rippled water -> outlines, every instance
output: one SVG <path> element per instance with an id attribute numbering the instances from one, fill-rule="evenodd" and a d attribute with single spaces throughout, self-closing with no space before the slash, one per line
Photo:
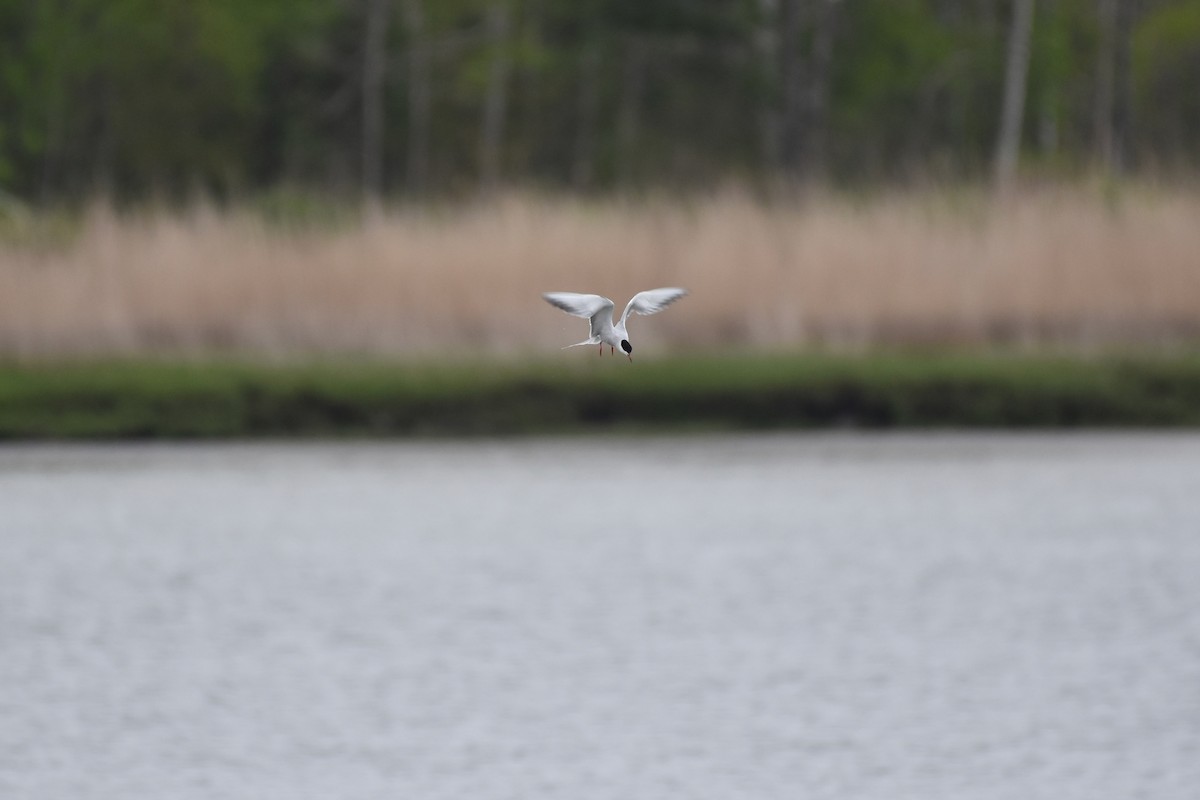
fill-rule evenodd
<path id="1" fill-rule="evenodd" d="M 572 798 L 1054 798 L 1196 798 L 1200 788 L 1200 436 L 1085 435 L 1063 436 L 820 436 L 410 444 L 0 448 L 0 798 L 80 798 Z"/>

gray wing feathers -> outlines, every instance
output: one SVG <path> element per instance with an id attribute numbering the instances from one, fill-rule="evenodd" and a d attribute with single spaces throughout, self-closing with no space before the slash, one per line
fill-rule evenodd
<path id="1" fill-rule="evenodd" d="M 611 300 L 595 294 L 583 294 L 568 292 L 549 292 L 543 294 L 544 299 L 552 305 L 572 315 L 590 319 L 598 312 L 607 308 L 610 314 L 614 305 Z"/>
<path id="2" fill-rule="evenodd" d="M 639 292 L 631 299 L 622 316 L 623 323 L 631 312 L 641 315 L 651 315 L 659 312 L 678 299 L 688 294 L 687 290 L 679 287 L 666 287 Z"/>
<path id="3" fill-rule="evenodd" d="M 597 343 L 601 335 L 612 327 L 612 313 L 614 305 L 610 299 L 597 295 L 566 292 L 550 292 L 543 294 L 544 299 L 552 305 L 572 315 L 590 319 L 590 340 L 579 344 Z"/>

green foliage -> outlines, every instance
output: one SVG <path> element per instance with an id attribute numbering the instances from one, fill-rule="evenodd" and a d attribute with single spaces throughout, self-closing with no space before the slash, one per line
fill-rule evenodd
<path id="1" fill-rule="evenodd" d="M 120 198 L 258 193 L 283 184 L 345 195 L 358 190 L 362 143 L 364 0 L 0 0 L 0 190 L 41 205 L 85 200 L 99 191 Z M 509 180 L 564 184 L 576 180 L 582 164 L 597 182 L 704 184 L 732 175 L 767 178 L 777 162 L 773 146 L 787 93 L 779 52 L 792 45 L 811 69 L 816 38 L 812 2 L 745 0 L 505 0 L 511 21 L 504 42 L 489 41 L 485 18 L 495 0 L 390 0 L 384 106 L 386 185 L 398 193 L 407 187 L 414 84 L 408 59 L 417 47 L 429 57 L 428 177 L 435 193 L 476 186 L 481 118 L 497 48 L 509 56 L 502 161 Z M 840 0 L 834 4 L 827 110 L 805 124 L 827 128 L 827 174 L 870 181 L 917 174 L 972 176 L 985 170 L 994 148 L 1011 2 L 996 0 L 966 4 L 931 0 Z M 1200 95 L 1193 86 L 1200 67 L 1200 1 L 1144 0 L 1132 31 L 1135 93 L 1134 151 L 1156 161 L 1200 162 Z M 1057 0 L 1039 5 L 1033 35 L 1025 145 L 1038 148 L 1045 162 L 1087 162 L 1093 145 L 1099 25 L 1095 0 Z M 778 12 L 789 2 L 796 2 L 803 24 L 784 32 Z M 413 4 L 421 9 L 422 30 L 408 29 Z"/>
<path id="2" fill-rule="evenodd" d="M 845 56 L 838 61 L 834 89 L 838 100 L 834 125 L 844 149 L 840 156 L 846 163 L 879 175 L 891 164 L 912 154 L 912 142 L 937 135 L 932 129 L 930 106 L 944 101 L 949 88 L 972 78 L 963 61 L 977 52 L 966 39 L 931 13 L 927 0 L 863 0 L 848 6 L 846 25 L 848 33 L 842 45 Z M 959 85 L 959 92 L 965 96 L 971 87 Z"/>
<path id="3" fill-rule="evenodd" d="M 1184 151 L 1197 140 L 1200 129 L 1200 87 L 1196 86 L 1200 72 L 1200 0 L 1181 0 L 1158 10 L 1147 17 L 1136 33 L 1133 50 L 1134 72 L 1139 117 L 1143 122 L 1146 138 L 1157 153 L 1174 153 Z M 1189 86 L 1191 90 L 1180 92 L 1179 86 Z"/>
<path id="4" fill-rule="evenodd" d="M 666 430 L 840 427 L 987 427 L 1194 426 L 1200 424 L 1200 362 L 1194 358 L 1128 357 L 1082 360 L 1048 356 L 879 354 L 865 357 L 733 355 L 622 363 L 506 365 L 483 364 L 397 365 L 374 362 L 299 365 L 123 363 L 0 367 L 0 438 L 174 438 L 268 436 L 520 434 L 646 428 Z"/>

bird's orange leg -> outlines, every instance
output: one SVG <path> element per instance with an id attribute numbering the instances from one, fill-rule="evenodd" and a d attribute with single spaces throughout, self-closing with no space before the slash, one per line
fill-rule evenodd
<path id="1" fill-rule="evenodd" d="M 610 346 L 610 355 L 615 355 L 615 348 L 612 346 Z"/>
<path id="2" fill-rule="evenodd" d="M 599 348 L 598 354 L 602 357 L 603 351 L 603 345 L 601 344 Z"/>

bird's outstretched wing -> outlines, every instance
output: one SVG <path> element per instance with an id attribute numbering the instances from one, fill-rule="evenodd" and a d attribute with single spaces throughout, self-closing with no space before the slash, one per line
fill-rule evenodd
<path id="1" fill-rule="evenodd" d="M 543 294 L 544 299 L 552 305 L 572 315 L 590 319 L 590 336 L 594 338 L 602 335 L 612 328 L 612 315 L 614 304 L 612 300 L 595 294 L 583 294 L 568 292 L 549 292 Z"/>
<path id="2" fill-rule="evenodd" d="M 613 301 L 595 294 L 583 294 L 568 292 L 547 292 L 542 295 L 549 303 L 572 315 L 587 318 L 591 318 L 598 312 L 608 309 L 610 313 L 614 306 Z"/>
<path id="3" fill-rule="evenodd" d="M 629 302 L 625 309 L 621 319 L 623 325 L 631 312 L 641 315 L 649 315 L 656 314 L 678 299 L 688 294 L 688 290 L 678 287 L 668 287 L 642 291 L 635 295 Z"/>

